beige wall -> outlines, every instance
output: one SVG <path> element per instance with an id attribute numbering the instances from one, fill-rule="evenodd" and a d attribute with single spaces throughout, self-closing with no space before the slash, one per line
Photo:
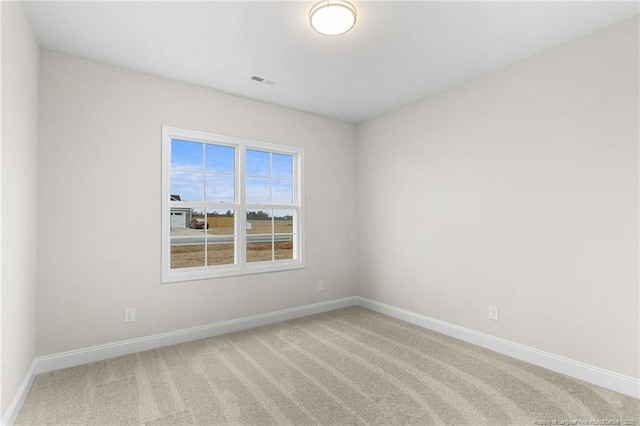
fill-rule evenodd
<path id="1" fill-rule="evenodd" d="M 35 354 L 45 355 L 262 313 L 356 294 L 638 378 L 638 136 L 638 23 L 636 18 L 559 47 L 462 86 L 356 126 L 48 51 L 40 51 L 37 240 L 37 313 L 34 309 L 34 227 L 14 217 L 35 210 L 35 108 L 37 49 L 19 7 L 2 3 L 2 88 L 3 92 L 2 165 L 2 406 L 4 410 Z M 307 211 L 307 266 L 306 270 L 160 285 L 160 128 L 162 124 L 305 147 L 306 153 Z M 21 80 L 9 90 L 22 91 L 6 110 L 6 84 L 12 74 Z M 500 306 L 501 322 L 487 320 L 488 304 Z M 136 307 L 136 323 L 123 324 L 123 308 Z M 325 292 L 315 292 L 315 280 L 325 280 Z M 37 352 L 33 338 L 35 328 L 33 318 L 37 318 Z M 10 31 L 11 47 L 4 49 Z M 9 113 L 13 126 L 5 127 Z M 4 65 L 11 54 L 12 67 Z"/>
<path id="2" fill-rule="evenodd" d="M 0 220 L 2 261 L 1 270 L 1 385 L 1 411 L 3 416 L 23 380 L 35 356 L 36 283 L 37 169 L 37 129 L 38 47 L 20 4 L 16 2 L 0 2 L 1 14 L 1 53 L 2 57 L 1 84 L 2 97 L 1 166 L 0 174 L 2 215 Z"/>
<path id="3" fill-rule="evenodd" d="M 358 219 L 359 295 L 626 375 L 639 378 L 638 197 L 638 90 L 638 17 L 561 46 L 464 85 L 362 124 L 358 130 Z M 500 322 L 488 321 L 488 304 L 500 307 Z"/>
<path id="4" fill-rule="evenodd" d="M 39 220 L 43 223 L 38 234 L 38 310 L 37 353 L 43 355 L 76 349 L 355 295 L 356 290 L 355 191 L 355 126 L 299 112 L 48 51 L 41 51 L 39 143 Z M 301 270 L 161 285 L 160 209 L 161 125 L 172 126 L 305 147 L 306 162 L 306 268 Z M 136 323 L 123 324 L 123 308 L 136 307 Z M 325 280 L 325 292 L 316 292 L 316 280 Z"/>

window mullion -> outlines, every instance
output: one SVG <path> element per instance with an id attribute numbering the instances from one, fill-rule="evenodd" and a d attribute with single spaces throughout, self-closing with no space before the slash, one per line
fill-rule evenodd
<path id="1" fill-rule="evenodd" d="M 300 205 L 301 201 L 300 196 L 300 183 L 301 179 L 300 168 L 300 159 L 299 154 L 293 157 L 293 203 L 296 205 Z"/>
<path id="2" fill-rule="evenodd" d="M 271 261 L 275 261 L 275 223 L 274 212 L 272 209 L 270 214 L 271 218 Z"/>
<path id="3" fill-rule="evenodd" d="M 236 200 L 238 204 L 236 227 L 237 225 L 236 233 L 237 237 L 236 252 L 239 266 L 244 269 L 246 265 L 246 254 L 247 234 L 246 230 L 247 226 L 247 217 L 245 198 L 245 160 L 246 156 L 245 147 L 241 145 L 237 147 L 236 161 L 237 177 L 236 191 L 238 199 Z"/>
<path id="4" fill-rule="evenodd" d="M 203 205 L 204 223 L 204 230 L 203 228 L 204 237 L 203 241 L 204 245 L 204 265 L 206 268 L 209 264 L 208 259 L 208 228 L 207 201 L 208 201 L 206 196 L 207 192 L 206 165 L 206 144 L 202 142 L 202 189 L 203 187 L 202 200 L 204 201 Z"/>

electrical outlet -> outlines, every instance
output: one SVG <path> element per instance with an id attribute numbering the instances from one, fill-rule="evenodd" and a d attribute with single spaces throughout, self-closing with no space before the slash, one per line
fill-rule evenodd
<path id="1" fill-rule="evenodd" d="M 124 311 L 124 323 L 133 322 L 136 320 L 136 315 L 135 308 L 126 308 Z"/>
<path id="2" fill-rule="evenodd" d="M 489 319 L 495 321 L 499 321 L 499 308 L 495 306 L 489 306 Z"/>
<path id="3" fill-rule="evenodd" d="M 321 281 L 317 281 L 317 291 L 319 292 L 324 290 L 324 281 L 320 280 Z"/>

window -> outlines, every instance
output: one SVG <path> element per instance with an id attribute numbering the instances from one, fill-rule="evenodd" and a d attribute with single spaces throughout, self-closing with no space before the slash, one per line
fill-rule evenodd
<path id="1" fill-rule="evenodd" d="M 171 282 L 303 268 L 303 148 L 294 147 L 163 126 L 162 147 L 163 168 L 162 173 L 162 206 L 163 282 Z"/>

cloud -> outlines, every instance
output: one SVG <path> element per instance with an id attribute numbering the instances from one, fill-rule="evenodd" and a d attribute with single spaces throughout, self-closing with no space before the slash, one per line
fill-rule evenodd
<path id="1" fill-rule="evenodd" d="M 174 195 L 179 195 L 182 201 L 191 202 L 202 202 L 204 197 L 204 181 L 202 173 L 184 172 L 171 172 L 171 178 L 170 193 Z"/>
<path id="2" fill-rule="evenodd" d="M 227 202 L 232 203 L 235 199 L 235 180 L 234 176 L 222 175 L 214 175 L 206 174 L 206 202 Z"/>

